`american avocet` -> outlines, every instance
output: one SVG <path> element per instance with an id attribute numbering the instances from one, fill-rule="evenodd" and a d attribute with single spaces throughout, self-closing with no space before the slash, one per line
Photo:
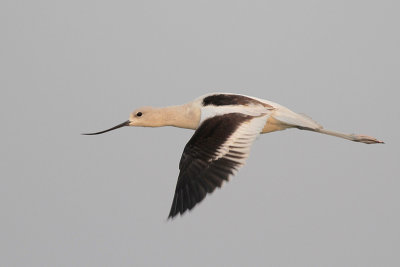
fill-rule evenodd
<path id="1" fill-rule="evenodd" d="M 186 210 L 190 210 L 205 198 L 206 194 L 213 192 L 216 187 L 221 187 L 223 181 L 227 181 L 244 163 L 249 154 L 251 145 L 259 134 L 283 130 L 289 128 L 295 128 L 334 136 L 354 141 L 368 144 L 383 143 L 375 138 L 365 135 L 345 134 L 327 130 L 307 116 L 296 113 L 276 103 L 258 98 L 235 94 L 213 93 L 198 98 L 193 101 L 183 105 L 160 108 L 148 107 L 139 108 L 131 113 L 129 120 L 107 130 L 94 133 L 88 133 L 84 135 L 98 135 L 125 126 L 138 126 L 151 127 L 172 126 L 196 130 L 194 134 L 185 147 L 179 165 L 180 171 L 170 212 L 169 218 L 175 217 L 178 213 L 183 214 Z"/>

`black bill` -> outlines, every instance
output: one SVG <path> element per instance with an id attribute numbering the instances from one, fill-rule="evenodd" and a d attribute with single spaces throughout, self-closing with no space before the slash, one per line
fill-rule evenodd
<path id="1" fill-rule="evenodd" d="M 130 121 L 128 121 L 130 120 L 126 121 L 118 125 L 106 130 L 98 132 L 92 133 L 84 133 L 81 135 L 96 135 L 104 133 L 110 131 L 126 126 L 129 126 Z"/>

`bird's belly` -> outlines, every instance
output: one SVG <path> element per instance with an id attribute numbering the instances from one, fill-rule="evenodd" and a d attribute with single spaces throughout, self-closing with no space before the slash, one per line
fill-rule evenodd
<path id="1" fill-rule="evenodd" d="M 274 116 L 270 116 L 268 119 L 261 132 L 262 134 L 276 131 L 284 130 L 288 128 L 290 128 L 290 126 L 281 122 L 273 117 Z"/>

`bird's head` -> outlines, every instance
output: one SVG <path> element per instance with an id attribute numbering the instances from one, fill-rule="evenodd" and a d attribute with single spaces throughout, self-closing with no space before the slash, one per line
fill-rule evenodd
<path id="1" fill-rule="evenodd" d="M 109 129 L 103 131 L 92 133 L 85 133 L 82 135 L 96 135 L 100 134 L 120 128 L 126 126 L 133 126 L 152 127 L 156 127 L 163 126 L 163 123 L 162 112 L 160 112 L 158 108 L 151 107 L 147 106 L 136 109 L 130 115 L 129 120 L 128 120 Z"/>
<path id="2" fill-rule="evenodd" d="M 160 111 L 160 108 L 156 108 L 148 106 L 144 106 L 133 111 L 130 115 L 129 122 L 129 126 L 133 126 L 152 127 L 156 127 L 163 126 L 163 112 Z"/>

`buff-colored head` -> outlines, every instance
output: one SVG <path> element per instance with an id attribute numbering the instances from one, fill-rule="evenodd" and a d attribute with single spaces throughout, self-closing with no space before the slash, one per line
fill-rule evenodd
<path id="1" fill-rule="evenodd" d="M 144 106 L 133 111 L 130 115 L 129 122 L 129 126 L 134 126 L 151 127 L 155 127 L 164 126 L 163 121 L 164 123 L 163 116 L 163 112 L 159 110 L 161 109 L 147 106 Z"/>
<path id="2" fill-rule="evenodd" d="M 129 120 L 124 122 L 109 129 L 103 131 L 92 133 L 86 133 L 83 135 L 95 135 L 100 134 L 120 128 L 126 126 L 131 126 L 154 127 L 159 127 L 165 125 L 165 115 L 160 108 L 156 108 L 147 106 L 136 109 L 130 115 Z"/>
<path id="3" fill-rule="evenodd" d="M 95 135 L 100 134 L 116 129 L 126 126 L 156 127 L 167 126 L 173 126 L 183 128 L 192 129 L 196 129 L 199 123 L 200 119 L 200 108 L 196 106 L 184 105 L 178 106 L 172 106 L 161 108 L 150 107 L 148 106 L 142 107 L 135 110 L 130 114 L 129 120 L 122 123 L 109 129 L 102 131 L 93 133 L 83 134 L 86 135 Z"/>

